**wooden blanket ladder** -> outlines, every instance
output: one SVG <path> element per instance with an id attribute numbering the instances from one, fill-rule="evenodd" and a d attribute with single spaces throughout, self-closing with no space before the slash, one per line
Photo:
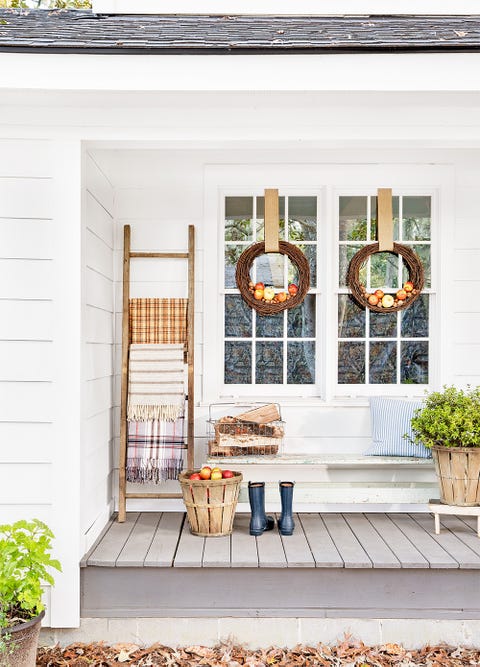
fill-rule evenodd
<path id="1" fill-rule="evenodd" d="M 121 390 L 120 439 L 119 470 L 119 495 L 118 522 L 124 522 L 126 517 L 126 499 L 151 499 L 182 498 L 181 493 L 155 493 L 127 492 L 126 470 L 128 426 L 127 422 L 128 372 L 130 337 L 129 314 L 130 290 L 130 263 L 132 259 L 172 259 L 187 260 L 188 264 L 187 343 L 186 349 L 187 375 L 187 465 L 189 469 L 193 468 L 194 456 L 194 319 L 195 229 L 193 225 L 189 225 L 188 234 L 188 252 L 131 252 L 131 230 L 130 225 L 124 225 L 123 283 L 122 349 Z"/>

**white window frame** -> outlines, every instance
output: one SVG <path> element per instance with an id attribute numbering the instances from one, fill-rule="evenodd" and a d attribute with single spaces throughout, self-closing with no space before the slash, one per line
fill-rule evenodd
<path id="1" fill-rule="evenodd" d="M 451 268 L 452 264 L 454 216 L 454 175 L 451 166 L 430 164 L 345 164 L 236 164 L 206 165 L 204 177 L 204 204 L 203 368 L 202 399 L 205 404 L 220 400 L 263 399 L 268 396 L 271 400 L 332 403 L 358 401 L 375 394 L 410 396 L 421 396 L 426 385 L 338 385 L 337 380 L 337 333 L 338 259 L 338 199 L 340 195 L 375 195 L 378 187 L 391 187 L 395 195 L 432 195 L 432 283 L 430 311 L 429 389 L 451 381 L 453 368 L 450 351 L 452 343 L 451 326 L 453 304 Z M 224 293 L 223 216 L 225 196 L 262 196 L 265 187 L 277 187 L 282 195 L 318 195 L 319 225 L 317 307 L 317 369 L 315 385 L 272 386 L 268 385 L 223 385 L 223 297 Z"/>

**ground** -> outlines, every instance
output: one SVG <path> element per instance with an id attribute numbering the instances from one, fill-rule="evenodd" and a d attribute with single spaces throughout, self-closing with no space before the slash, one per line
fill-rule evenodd
<path id="1" fill-rule="evenodd" d="M 193 646 L 175 649 L 158 644 L 145 648 L 132 644 L 117 644 L 111 647 L 101 644 L 73 644 L 63 649 L 59 647 L 39 648 L 37 666 L 50 667 L 62 666 L 77 667 L 108 667 L 120 664 L 147 667 L 161 666 L 170 667 L 191 667 L 195 666 L 224 667 L 239 667 L 243 665 L 251 667 L 291 667 L 303 665 L 309 667 L 412 667 L 416 666 L 429 667 L 478 667 L 480 663 L 480 650 L 459 647 L 437 646 L 410 651 L 397 644 L 388 644 L 370 647 L 348 637 L 335 646 L 298 646 L 293 649 L 284 649 L 272 647 L 253 651 L 238 645 L 222 644 L 214 648 Z"/>

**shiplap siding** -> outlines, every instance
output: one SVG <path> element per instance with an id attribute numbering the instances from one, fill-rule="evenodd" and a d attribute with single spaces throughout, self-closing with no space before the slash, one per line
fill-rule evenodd
<path id="1" fill-rule="evenodd" d="M 83 225 L 84 243 L 83 262 L 84 284 L 82 340 L 83 360 L 82 364 L 83 390 L 82 450 L 81 465 L 82 475 L 81 528 L 84 550 L 88 549 L 101 531 L 112 510 L 113 389 L 114 377 L 113 359 L 114 351 L 114 311 L 113 256 L 114 234 L 113 211 L 113 189 L 108 179 L 90 155 L 86 152 L 83 200 Z"/>

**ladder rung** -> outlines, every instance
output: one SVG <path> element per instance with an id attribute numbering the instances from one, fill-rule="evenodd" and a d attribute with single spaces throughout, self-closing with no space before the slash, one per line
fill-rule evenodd
<path id="1" fill-rule="evenodd" d="M 130 258 L 148 258 L 171 259 L 185 259 L 189 257 L 188 253 L 180 252 L 130 252 Z"/>

